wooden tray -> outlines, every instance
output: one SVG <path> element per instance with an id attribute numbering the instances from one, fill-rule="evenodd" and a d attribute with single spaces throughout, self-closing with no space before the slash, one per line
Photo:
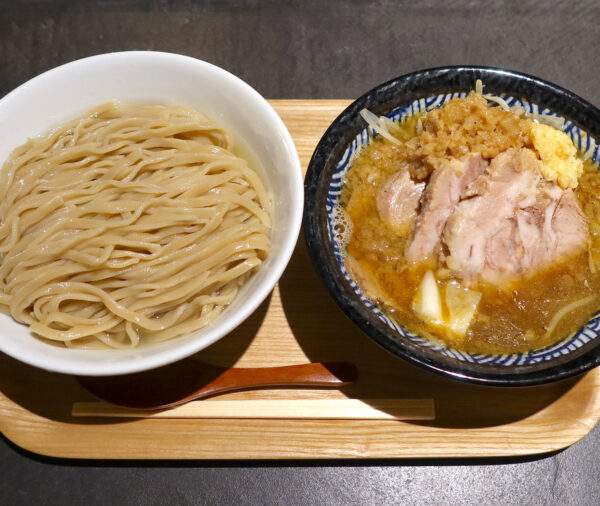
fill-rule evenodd
<path id="1" fill-rule="evenodd" d="M 343 420 L 159 419 L 75 418 L 70 415 L 73 402 L 92 399 L 71 377 L 50 373 L 27 366 L 0 354 L 0 431 L 14 443 L 30 451 L 50 456 L 80 458 L 141 459 L 284 459 L 512 456 L 552 451 L 568 446 L 586 435 L 600 419 L 600 370 L 595 370 L 580 378 L 548 386 L 523 389 L 488 389 L 447 381 L 416 369 L 393 357 L 373 343 L 351 324 L 329 297 L 314 273 L 301 238 L 289 266 L 272 295 L 249 320 L 229 336 L 199 354 L 205 360 L 226 365 L 255 366 L 280 365 L 313 361 L 344 360 L 356 363 L 361 375 L 356 384 L 341 391 L 321 390 L 275 390 L 228 394 L 225 399 L 373 398 L 433 398 L 437 419 L 428 422 Z M 295 140 L 304 168 L 322 133 L 348 102 L 287 100 L 271 102 L 288 126 Z"/>

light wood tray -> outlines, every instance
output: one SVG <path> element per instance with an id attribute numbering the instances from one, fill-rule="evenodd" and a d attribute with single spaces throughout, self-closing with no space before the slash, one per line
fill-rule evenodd
<path id="1" fill-rule="evenodd" d="M 510 456 L 546 452 L 566 447 L 586 435 L 600 419 L 600 371 L 596 369 L 581 378 L 548 386 L 523 389 L 487 389 L 444 380 L 411 367 L 381 349 L 354 327 L 331 300 L 314 273 L 301 238 L 288 268 L 270 298 L 237 330 L 198 355 L 204 360 L 225 365 L 254 366 L 282 365 L 312 361 L 351 361 L 359 367 L 360 377 L 356 384 L 340 391 L 282 389 L 229 394 L 221 399 L 382 398 L 431 398 L 435 401 L 435 421 L 357 420 L 220 419 L 153 419 L 75 418 L 70 415 L 73 402 L 93 400 L 71 377 L 49 373 L 24 365 L 0 354 L 0 429 L 7 438 L 29 451 L 50 456 L 78 458 L 145 459 L 284 459 Z M 304 168 L 321 134 L 349 102 L 339 100 L 315 101 L 287 100 L 271 102 L 288 126 L 295 140 Z"/>

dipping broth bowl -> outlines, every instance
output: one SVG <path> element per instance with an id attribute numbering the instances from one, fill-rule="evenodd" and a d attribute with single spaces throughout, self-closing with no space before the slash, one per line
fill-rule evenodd
<path id="1" fill-rule="evenodd" d="M 528 113 L 560 116 L 565 119 L 564 129 L 581 152 L 585 152 L 598 164 L 600 155 L 596 139 L 600 139 L 600 110 L 567 90 L 537 78 L 515 72 L 494 68 L 461 66 L 425 70 L 399 77 L 376 87 L 357 99 L 339 115 L 324 134 L 311 159 L 305 181 L 304 234 L 316 271 L 340 308 L 371 339 L 396 356 L 429 371 L 451 378 L 477 384 L 499 386 L 525 386 L 552 382 L 583 373 L 600 364 L 600 318 L 598 314 L 575 333 L 546 348 L 528 352 L 499 355 L 471 354 L 447 347 L 411 332 L 390 318 L 375 302 L 368 298 L 346 270 L 341 243 L 334 229 L 333 212 L 339 200 L 345 177 L 354 155 L 369 142 L 369 129 L 359 113 L 364 107 L 377 115 L 385 115 L 394 120 L 433 109 L 456 97 L 464 97 L 473 89 L 478 78 L 484 83 L 486 93 L 503 97 L 510 107 L 519 103 Z"/>

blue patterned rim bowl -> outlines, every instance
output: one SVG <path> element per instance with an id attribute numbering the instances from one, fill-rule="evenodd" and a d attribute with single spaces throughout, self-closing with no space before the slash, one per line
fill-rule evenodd
<path id="1" fill-rule="evenodd" d="M 429 371 L 467 382 L 493 386 L 527 386 L 552 382 L 583 373 L 600 364 L 600 312 L 578 331 L 553 345 L 539 350 L 507 355 L 490 355 L 470 354 L 442 346 L 410 332 L 386 316 L 374 302 L 367 298 L 345 269 L 340 248 L 332 226 L 332 212 L 338 200 L 352 156 L 369 142 L 369 134 L 365 123 L 358 113 L 365 108 L 375 113 L 395 119 L 437 107 L 454 96 L 464 96 L 475 87 L 476 79 L 482 79 L 486 93 L 501 96 L 510 105 L 520 104 L 527 112 L 559 116 L 565 119 L 564 130 L 573 140 L 576 146 L 598 163 L 600 155 L 596 139 L 600 140 L 600 110 L 572 93 L 553 84 L 534 77 L 502 69 L 460 66 L 429 69 L 402 76 L 378 86 L 357 99 L 339 115 L 324 134 L 311 159 L 305 180 L 304 234 L 316 271 L 344 313 L 373 340 L 395 355 Z"/>

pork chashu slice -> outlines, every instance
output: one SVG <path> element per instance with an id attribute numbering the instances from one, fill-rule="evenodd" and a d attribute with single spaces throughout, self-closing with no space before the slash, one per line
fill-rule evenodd
<path id="1" fill-rule="evenodd" d="M 377 208 L 380 218 L 390 226 L 398 233 L 403 235 L 407 232 L 417 214 L 419 203 L 425 186 L 425 182 L 414 182 L 411 178 L 408 169 L 402 168 L 386 180 L 379 190 L 377 196 Z"/>
<path id="2" fill-rule="evenodd" d="M 556 183 L 542 180 L 536 155 L 529 149 L 508 149 L 492 160 L 487 171 L 476 179 L 463 193 L 462 199 L 449 219 L 443 232 L 443 242 L 446 248 L 445 260 L 449 269 L 458 277 L 467 278 L 477 277 L 486 281 L 496 282 L 508 276 L 520 275 L 570 253 L 586 244 L 588 232 L 587 221 L 572 190 L 562 190 Z"/>
<path id="3" fill-rule="evenodd" d="M 441 159 L 436 162 L 436 167 L 431 175 L 421 199 L 421 209 L 411 231 L 411 238 L 407 247 L 405 255 L 408 261 L 417 263 L 437 255 L 440 247 L 441 235 L 448 219 L 453 213 L 458 202 L 465 189 L 483 173 L 488 165 L 479 153 L 467 155 L 459 159 Z"/>

